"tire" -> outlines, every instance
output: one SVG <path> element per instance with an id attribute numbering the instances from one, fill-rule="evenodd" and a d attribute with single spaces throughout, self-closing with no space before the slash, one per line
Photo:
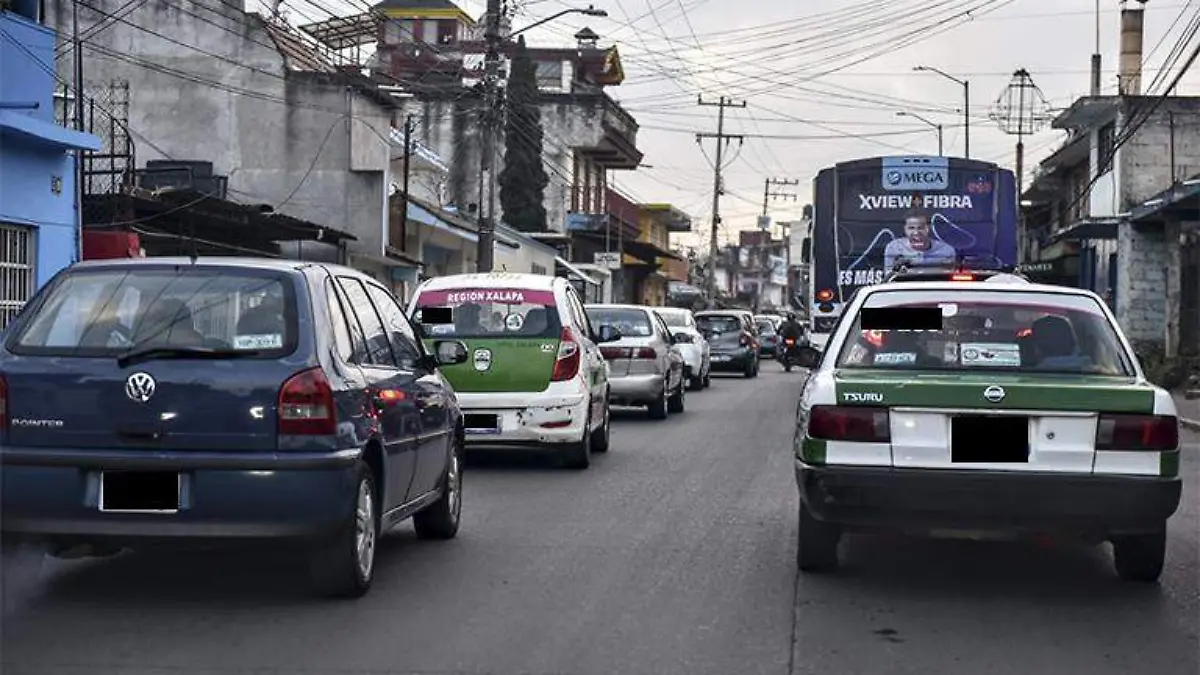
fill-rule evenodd
<path id="1" fill-rule="evenodd" d="M 1154 583 L 1158 581 L 1164 568 L 1166 540 L 1166 528 L 1153 534 L 1117 537 L 1112 541 L 1115 571 L 1121 580 L 1129 582 Z"/>
<path id="2" fill-rule="evenodd" d="M 604 421 L 602 427 L 593 432 L 591 451 L 597 453 L 607 453 L 610 447 L 611 417 L 610 405 L 607 402 L 607 394 L 604 412 Z"/>
<path id="3" fill-rule="evenodd" d="M 592 450 L 592 436 L 590 414 L 584 426 L 584 430 L 581 440 L 567 445 L 562 450 L 561 458 L 563 467 L 574 470 L 584 470 L 590 468 L 590 458 Z"/>
<path id="4" fill-rule="evenodd" d="M 756 373 L 755 362 L 748 362 L 744 369 L 743 373 L 743 377 L 748 379 L 754 377 Z"/>
<path id="5" fill-rule="evenodd" d="M 704 378 L 697 376 L 688 377 L 687 388 L 693 391 L 698 391 L 703 389 L 705 385 Z"/>
<path id="6" fill-rule="evenodd" d="M 705 372 L 703 379 L 703 388 L 708 389 L 711 385 L 711 370 Z"/>
<path id="7" fill-rule="evenodd" d="M 682 378 L 676 392 L 668 398 L 668 412 L 674 414 L 679 414 L 685 412 L 685 384 Z"/>
<path id="8" fill-rule="evenodd" d="M 784 371 L 790 373 L 792 370 L 793 366 L 789 359 L 789 361 L 784 361 Z"/>
<path id="9" fill-rule="evenodd" d="M 815 519 L 805 504 L 801 503 L 799 510 L 799 530 L 797 546 L 797 564 L 800 571 L 814 573 L 825 573 L 835 571 L 840 563 L 838 549 L 842 533 L 837 526 Z"/>
<path id="10" fill-rule="evenodd" d="M 447 540 L 455 538 L 460 526 L 462 502 L 462 474 L 463 460 L 462 441 L 456 434 L 450 450 L 449 461 L 441 482 L 441 496 L 437 501 L 414 515 L 413 522 L 417 537 L 426 540 Z"/>
<path id="11" fill-rule="evenodd" d="M 667 418 L 668 414 L 667 394 L 664 383 L 664 389 L 657 399 L 648 405 L 648 416 L 652 419 L 659 420 Z"/>
<path id="12" fill-rule="evenodd" d="M 320 595 L 337 598 L 360 598 L 368 592 L 373 581 L 376 550 L 379 538 L 379 524 L 378 503 L 375 478 L 366 463 L 360 461 L 357 470 L 357 487 L 347 520 L 335 535 L 313 552 L 310 563 L 315 591 Z"/>

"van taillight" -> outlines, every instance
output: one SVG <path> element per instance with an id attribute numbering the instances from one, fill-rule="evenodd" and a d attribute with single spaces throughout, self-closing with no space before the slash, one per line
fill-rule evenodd
<path id="1" fill-rule="evenodd" d="M 279 435 L 335 435 L 337 425 L 335 405 L 331 386 L 320 366 L 296 374 L 286 381 L 280 389 L 278 403 Z"/>
<path id="2" fill-rule="evenodd" d="M 581 361 L 581 355 L 579 344 L 575 339 L 570 327 L 564 327 L 561 335 L 559 348 L 553 371 L 552 381 L 565 381 L 574 378 L 579 372 Z"/>
<path id="3" fill-rule="evenodd" d="M 1161 451 L 1177 449 L 1179 444 L 1179 427 L 1178 418 L 1174 416 L 1162 415 L 1101 414 L 1098 421 L 1095 444 L 1098 451 Z"/>
<path id="4" fill-rule="evenodd" d="M 814 439 L 880 443 L 890 443 L 890 416 L 887 408 L 820 405 L 811 407 L 808 424 L 808 436 Z"/>
<path id="5" fill-rule="evenodd" d="M 8 390 L 6 378 L 0 374 L 0 431 L 7 431 L 8 427 L 8 419 L 7 406 Z"/>

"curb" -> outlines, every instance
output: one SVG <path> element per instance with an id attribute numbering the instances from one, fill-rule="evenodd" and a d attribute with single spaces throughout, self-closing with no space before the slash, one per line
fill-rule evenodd
<path id="1" fill-rule="evenodd" d="M 1181 417 L 1179 420 L 1181 426 L 1191 431 L 1200 431 L 1200 421 Z"/>

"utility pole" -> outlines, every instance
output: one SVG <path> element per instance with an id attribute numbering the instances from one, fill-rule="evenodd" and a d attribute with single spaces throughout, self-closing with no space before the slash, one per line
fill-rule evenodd
<path id="1" fill-rule="evenodd" d="M 714 164 L 714 178 L 709 260 L 706 288 L 710 303 L 716 303 L 716 270 L 719 226 L 721 221 L 719 212 L 721 195 L 723 191 L 722 182 L 722 159 L 724 143 L 735 138 L 740 142 L 744 142 L 744 136 L 724 133 L 724 110 L 729 107 L 746 108 L 746 102 L 734 103 L 732 99 L 721 95 L 718 103 L 706 102 L 701 95 L 698 99 L 698 105 L 718 107 L 718 129 L 716 133 L 698 133 L 696 137 L 699 144 L 704 138 L 715 138 L 717 142 L 716 158 Z"/>
<path id="2" fill-rule="evenodd" d="M 404 131 L 404 147 L 403 151 L 404 163 L 404 170 L 402 182 L 401 215 L 399 238 L 400 251 L 407 252 L 407 237 L 408 231 L 407 227 L 409 200 L 409 184 L 411 171 L 410 167 L 411 157 L 411 137 L 413 129 L 413 116 L 409 114 L 405 116 Z"/>
<path id="3" fill-rule="evenodd" d="M 72 22 L 74 57 L 73 63 L 74 77 L 74 124 L 77 131 L 84 132 L 84 97 L 83 50 L 79 24 L 79 1 L 75 0 L 72 4 Z M 75 259 L 80 262 L 83 258 L 83 243 L 82 230 L 83 224 L 85 168 L 85 150 L 79 148 L 75 153 L 76 160 L 75 177 L 76 224 L 74 228 L 75 246 Z"/>
<path id="4" fill-rule="evenodd" d="M 792 192 L 772 192 L 771 187 L 780 187 L 795 186 L 799 185 L 799 181 L 794 179 L 783 179 L 767 178 L 764 182 L 763 216 L 768 216 L 768 204 L 770 199 L 775 198 L 789 198 L 794 200 L 798 198 L 796 193 Z"/>
<path id="5" fill-rule="evenodd" d="M 794 192 L 786 192 L 772 191 L 772 187 L 783 187 L 798 186 L 800 181 L 793 179 L 785 179 L 767 178 L 764 182 L 763 219 L 764 230 L 769 233 L 771 229 L 768 219 L 769 200 L 783 198 L 787 199 L 798 200 L 798 194 Z M 762 270 L 762 278 L 759 288 L 764 289 L 772 276 L 773 269 L 769 264 L 769 258 L 758 261 Z M 787 237 L 787 227 L 785 223 L 780 223 L 785 249 L 785 261 L 786 259 L 788 242 Z M 768 253 L 770 250 L 771 242 L 768 242 Z M 785 281 L 785 295 L 787 285 Z"/>
<path id="6" fill-rule="evenodd" d="M 488 0 L 485 21 L 485 38 L 487 46 L 485 54 L 485 71 L 483 93 L 483 124 L 484 136 L 481 154 L 481 168 L 487 166 L 489 183 L 486 216 L 483 211 L 484 205 L 480 203 L 480 214 L 477 259 L 477 272 L 492 272 L 494 263 L 495 199 L 496 176 L 495 172 L 496 140 L 498 121 L 495 91 L 498 78 L 501 6 L 501 0 Z"/>

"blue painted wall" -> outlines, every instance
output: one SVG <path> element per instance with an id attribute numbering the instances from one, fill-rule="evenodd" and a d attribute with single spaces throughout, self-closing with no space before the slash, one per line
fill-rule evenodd
<path id="1" fill-rule="evenodd" d="M 101 146 L 98 137 L 66 129 L 56 124 L 53 95 L 55 90 L 54 59 L 55 33 L 37 22 L 37 4 L 26 1 L 16 3 L 13 11 L 0 11 L 0 221 L 34 228 L 37 257 L 36 277 L 40 287 L 61 269 L 76 261 L 79 214 L 75 194 L 75 149 L 97 150 Z"/>

